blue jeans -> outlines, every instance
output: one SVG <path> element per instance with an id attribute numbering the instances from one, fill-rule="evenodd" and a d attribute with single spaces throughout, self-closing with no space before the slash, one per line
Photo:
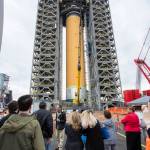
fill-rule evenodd
<path id="1" fill-rule="evenodd" d="M 52 143 L 50 142 L 49 144 L 48 141 L 50 139 L 44 139 L 45 145 L 45 150 L 52 150 Z"/>

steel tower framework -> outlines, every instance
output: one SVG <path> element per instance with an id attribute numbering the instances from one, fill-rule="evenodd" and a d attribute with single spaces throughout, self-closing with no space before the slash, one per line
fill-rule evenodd
<path id="1" fill-rule="evenodd" d="M 34 44 L 33 61 L 32 71 L 31 84 L 31 93 L 34 99 L 38 100 L 41 99 L 46 99 L 50 101 L 56 101 L 57 103 L 58 97 L 58 93 L 59 87 L 58 89 L 59 63 L 59 12 L 59 1 L 55 0 L 39 0 L 38 6 L 37 19 L 36 25 L 35 40 Z"/>
<path id="2" fill-rule="evenodd" d="M 108 0 L 85 0 L 86 4 L 86 10 L 84 13 L 84 25 L 86 30 L 87 50 L 89 54 L 88 58 L 89 62 L 90 85 L 91 101 L 99 105 L 101 104 L 99 103 L 120 99 L 122 94 L 118 63 L 113 31 L 111 16 L 110 11 L 109 4 Z M 61 57 L 62 49 L 62 44 L 61 42 L 63 37 L 62 34 L 63 18 L 61 15 L 60 3 L 63 1 L 57 0 L 39 0 L 37 18 L 33 58 L 33 62 L 31 82 L 31 93 L 35 99 L 48 99 L 51 101 L 56 102 L 60 99 L 61 71 L 61 65 L 62 55 Z M 73 0 L 76 4 L 80 0 Z M 67 2 L 71 0 L 69 0 L 62 0 Z"/>
<path id="3" fill-rule="evenodd" d="M 91 0 L 89 6 L 89 13 L 87 18 L 89 18 L 88 31 L 89 35 L 88 36 L 90 48 L 89 58 L 90 60 L 90 68 L 91 90 L 91 98 L 99 104 L 99 102 L 103 103 L 104 102 L 116 100 L 120 99 L 122 91 L 121 86 L 120 76 L 118 63 L 116 50 L 114 37 L 111 17 L 109 5 L 109 1 L 107 0 Z"/>

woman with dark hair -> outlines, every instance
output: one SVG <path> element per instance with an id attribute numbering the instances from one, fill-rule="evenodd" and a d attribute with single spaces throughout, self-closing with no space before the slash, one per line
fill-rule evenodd
<path id="1" fill-rule="evenodd" d="M 103 123 L 106 128 L 107 129 L 109 134 L 109 138 L 104 140 L 104 142 L 105 150 L 115 150 L 116 148 L 116 141 L 117 141 L 115 129 L 115 125 L 112 119 L 112 116 L 110 112 L 106 110 L 104 112 L 105 121 Z"/>
<path id="2" fill-rule="evenodd" d="M 128 113 L 121 121 L 121 122 L 124 126 L 124 128 L 126 135 L 127 150 L 142 150 L 141 145 L 141 137 L 140 124 L 138 116 L 134 113 L 134 109 L 131 107 L 128 108 Z"/>

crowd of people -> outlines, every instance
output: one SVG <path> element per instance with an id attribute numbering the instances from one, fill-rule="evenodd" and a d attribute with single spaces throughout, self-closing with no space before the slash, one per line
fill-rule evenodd
<path id="1" fill-rule="evenodd" d="M 117 142 L 117 137 L 115 124 L 112 118 L 111 113 L 107 110 L 103 111 L 104 116 L 104 120 L 98 120 L 91 109 L 82 110 L 80 111 L 74 110 L 67 115 L 63 110 L 61 105 L 57 105 L 56 109 L 56 113 L 52 114 L 52 111 L 47 109 L 47 105 L 43 100 L 39 104 L 39 109 L 31 114 L 31 107 L 33 101 L 31 95 L 23 95 L 16 101 L 11 101 L 8 105 L 9 114 L 4 117 L 0 120 L 0 150 L 61 150 L 65 149 L 66 150 L 116 150 Z M 146 142 L 146 150 L 150 150 L 150 123 L 145 121 L 143 116 L 142 118 L 140 112 L 130 107 L 128 110 L 128 114 L 120 121 L 124 125 L 124 129 L 126 136 L 126 140 L 127 150 L 142 150 L 141 145 L 141 132 L 144 133 Z M 54 137 L 56 140 L 56 145 L 55 149 L 52 145 L 52 140 Z"/>

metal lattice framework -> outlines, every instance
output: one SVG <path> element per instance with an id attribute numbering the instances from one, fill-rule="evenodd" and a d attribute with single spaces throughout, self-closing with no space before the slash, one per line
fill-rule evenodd
<path id="1" fill-rule="evenodd" d="M 99 102 L 103 102 L 115 100 L 121 98 L 121 92 L 122 94 L 121 86 L 119 70 L 117 56 L 115 45 L 111 16 L 110 11 L 109 4 L 108 0 L 92 0 L 90 1 L 89 10 L 89 25 L 88 29 L 90 34 L 89 33 L 90 57 L 90 67 L 91 89 L 91 93 L 92 99 L 97 101 L 97 105 Z"/>
<path id="2" fill-rule="evenodd" d="M 58 40 L 59 34 L 59 1 L 57 0 L 39 0 L 38 6 L 37 19 L 36 28 L 35 39 L 33 57 L 32 75 L 31 80 L 31 94 L 35 100 L 47 99 L 48 101 L 53 102 L 57 102 L 59 98 L 58 92 L 59 88 L 59 81 L 58 83 L 59 75 L 59 45 L 59 38 Z"/>
<path id="3" fill-rule="evenodd" d="M 85 0 L 87 9 L 84 15 L 84 24 L 87 31 L 86 35 L 87 43 L 87 50 L 89 53 L 89 67 L 91 96 L 92 102 L 100 106 L 101 103 L 120 99 L 122 91 L 121 86 L 119 70 L 116 50 L 113 32 L 112 22 L 108 0 Z M 62 34 L 63 22 L 62 13 L 60 7 L 61 0 L 39 0 L 37 16 L 35 39 L 33 57 L 32 75 L 31 82 L 31 94 L 35 100 L 47 99 L 53 102 L 58 102 L 61 96 L 61 83 L 62 78 L 61 74 L 62 68 L 62 40 L 63 36 Z"/>

